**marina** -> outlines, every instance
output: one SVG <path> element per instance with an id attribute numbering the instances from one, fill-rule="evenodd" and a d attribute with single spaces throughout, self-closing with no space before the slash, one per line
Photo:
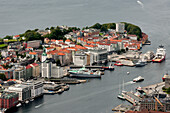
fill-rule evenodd
<path id="1" fill-rule="evenodd" d="M 21 1 L 17 2 L 11 1 L 3 1 L 1 9 L 1 17 L 3 17 L 1 23 L 1 36 L 20 34 L 21 33 L 28 29 L 43 28 L 60 25 L 79 26 L 79 27 L 90 26 L 94 23 L 98 22 L 102 23 L 116 21 L 114 22 L 125 21 L 130 22 L 140 26 L 142 30 L 146 32 L 152 41 L 152 45 L 148 46 L 144 46 L 141 50 L 145 54 L 148 50 L 153 51 L 157 50 L 158 45 L 162 43 L 165 47 L 168 54 L 169 52 L 169 41 L 170 43 L 169 34 L 169 20 L 166 18 L 169 18 L 169 6 L 168 8 L 169 1 L 161 1 L 161 5 L 159 0 L 153 0 L 147 1 L 145 0 L 140 3 L 135 1 L 127 0 L 129 1 L 115 1 L 117 0 L 109 1 L 77 1 L 71 2 L 67 0 L 63 2 L 64 1 L 60 1 L 52 0 L 47 2 L 43 0 L 41 2 L 35 1 L 29 0 L 31 1 Z M 162 75 L 169 70 L 169 58 L 167 53 L 166 62 L 156 63 L 152 63 L 150 59 L 145 60 L 150 63 L 140 68 L 136 68 L 135 65 L 136 62 L 132 62 L 134 66 L 115 66 L 114 71 L 110 71 L 106 70 L 104 76 L 102 76 L 102 79 L 90 79 L 90 82 L 84 84 L 80 84 L 79 80 L 62 80 L 52 79 L 58 83 L 64 83 L 62 82 L 73 84 L 68 92 L 65 92 L 60 95 L 44 95 L 43 98 L 35 99 L 34 101 L 27 104 L 12 111 L 14 113 L 57 113 L 55 112 L 64 113 L 108 113 L 113 113 L 112 108 L 122 103 L 122 100 L 117 98 L 118 92 L 118 85 L 120 81 L 125 80 L 125 89 L 128 91 L 136 89 L 136 87 L 141 86 L 147 94 L 151 94 L 156 86 L 161 87 L 163 83 L 157 84 L 157 83 L 161 82 Z M 132 81 L 136 76 L 142 75 L 145 79 L 145 81 L 136 83 L 132 83 Z M 108 60 L 113 61 L 125 60 L 125 64 L 131 57 L 119 59 L 114 58 Z M 129 107 L 121 106 L 122 111 Z M 23 19 L 18 19 L 18 17 L 26 17 Z M 134 61 L 138 61 L 137 57 Z M 82 18 L 79 18 L 81 14 Z M 148 59 L 150 55 L 147 55 Z M 129 74 L 125 73 L 129 71 Z M 119 108 L 116 110 L 119 111 Z M 38 16 L 34 16 L 38 14 Z"/>

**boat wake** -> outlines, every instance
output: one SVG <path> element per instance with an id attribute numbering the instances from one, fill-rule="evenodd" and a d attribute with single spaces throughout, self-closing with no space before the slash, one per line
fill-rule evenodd
<path id="1" fill-rule="evenodd" d="M 88 97 L 89 98 L 90 97 L 94 97 L 92 96 L 98 95 L 104 93 L 108 91 L 111 91 L 117 88 L 118 87 L 120 86 L 118 85 L 114 85 L 114 88 L 113 86 L 107 87 L 107 89 L 102 90 L 90 93 L 86 95 L 82 95 L 78 97 L 69 99 L 70 100 L 63 101 L 53 104 L 52 104 L 48 107 L 52 107 L 67 103 L 71 103 L 76 101 L 81 100 Z M 124 86 L 126 86 L 130 85 L 134 83 L 133 81 L 129 81 L 129 82 L 124 83 Z"/>
<path id="2" fill-rule="evenodd" d="M 141 1 L 138 0 L 137 2 L 143 9 L 144 5 Z"/>
<path id="3" fill-rule="evenodd" d="M 136 82 L 130 81 L 125 83 L 123 84 L 125 85 L 134 84 Z"/>
<path id="4" fill-rule="evenodd" d="M 44 105 L 45 103 L 45 102 L 36 106 L 35 107 L 36 109 Z"/>

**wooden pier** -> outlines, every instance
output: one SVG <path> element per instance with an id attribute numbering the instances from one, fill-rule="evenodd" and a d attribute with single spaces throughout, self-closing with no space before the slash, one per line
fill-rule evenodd
<path id="1" fill-rule="evenodd" d="M 122 94 L 125 98 L 125 99 L 134 105 L 138 105 L 141 100 L 141 98 L 137 96 L 130 92 L 123 92 Z"/>

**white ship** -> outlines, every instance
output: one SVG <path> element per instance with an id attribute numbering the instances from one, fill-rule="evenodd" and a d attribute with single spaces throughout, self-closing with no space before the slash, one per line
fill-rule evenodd
<path id="1" fill-rule="evenodd" d="M 161 45 L 161 46 L 158 47 L 160 48 L 157 48 L 156 56 L 154 57 L 152 61 L 154 62 L 158 62 L 159 63 L 163 61 L 164 59 L 165 61 L 166 54 L 165 50 L 167 50 L 162 47 L 165 47 Z"/>

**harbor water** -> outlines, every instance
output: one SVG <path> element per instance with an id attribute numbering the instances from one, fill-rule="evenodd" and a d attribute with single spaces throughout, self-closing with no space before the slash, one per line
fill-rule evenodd
<path id="1" fill-rule="evenodd" d="M 140 0 L 140 2 L 136 0 L 68 0 L 19 0 L 15 1 L 9 0 L 1 0 L 0 7 L 0 37 L 4 37 L 6 35 L 16 35 L 25 31 L 29 29 L 44 29 L 48 27 L 60 25 L 64 25 L 81 27 L 93 25 L 98 22 L 100 23 L 119 22 L 127 22 L 132 23 L 141 27 L 142 31 L 149 35 L 149 39 L 151 40 L 152 44 L 143 47 L 142 51 L 145 52 L 150 50 L 155 52 L 157 47 L 161 44 L 165 46 L 167 54 L 165 62 L 159 63 L 150 63 L 144 67 L 115 67 L 115 71 L 105 71 L 105 75 L 103 75 L 101 79 L 91 79 L 86 83 L 74 85 L 70 86 L 70 90 L 65 92 L 60 95 L 45 95 L 41 98 L 35 99 L 34 101 L 24 105 L 12 112 L 15 113 L 112 113 L 112 108 L 124 102 L 116 98 L 119 91 L 119 85 L 122 84 L 124 77 L 125 84 L 124 86 L 127 91 L 133 90 L 139 86 L 145 86 L 160 82 L 163 75 L 165 73 L 170 69 L 170 62 L 169 58 L 170 54 L 170 43 L 169 45 L 170 39 L 170 0 L 164 0 L 160 2 L 160 0 Z M 138 76 L 142 76 L 146 79 L 140 83 L 132 83 L 132 80 Z M 126 75 L 128 71 L 130 74 Z"/>

